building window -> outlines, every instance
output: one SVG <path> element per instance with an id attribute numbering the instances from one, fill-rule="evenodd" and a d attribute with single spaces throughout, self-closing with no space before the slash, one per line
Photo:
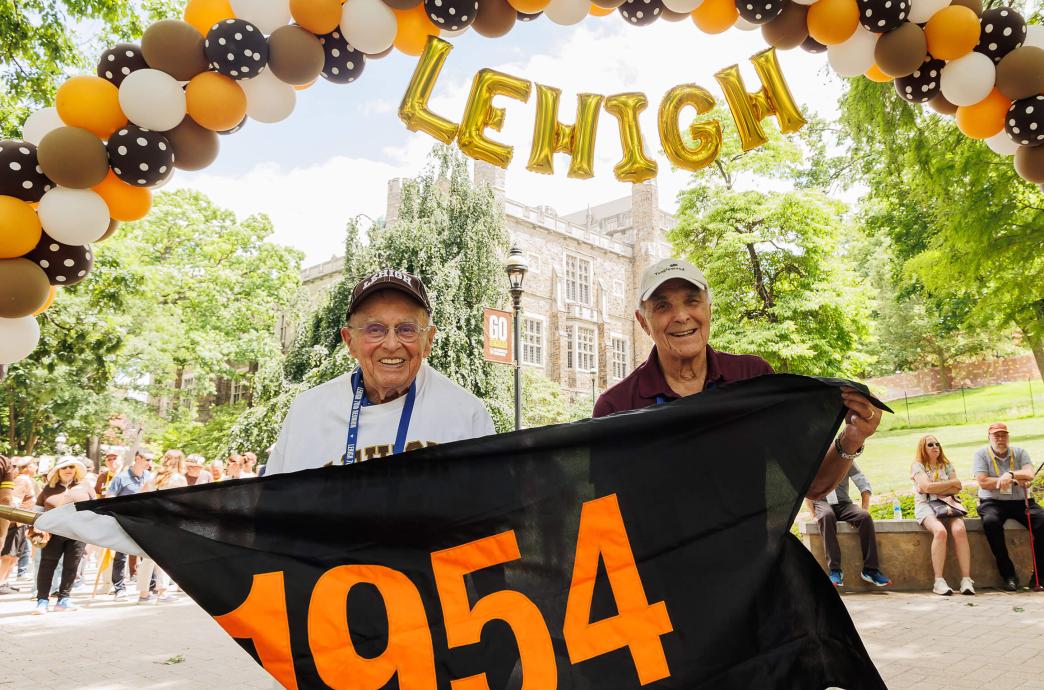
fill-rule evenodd
<path id="1" fill-rule="evenodd" d="M 232 380 L 230 383 L 230 388 L 229 403 L 233 404 L 247 400 L 249 393 L 249 383 L 244 380 Z"/>
<path id="2" fill-rule="evenodd" d="M 577 327 L 576 332 L 576 367 L 578 371 L 596 371 L 596 336 L 594 328 Z"/>
<path id="3" fill-rule="evenodd" d="M 522 363 L 527 365 L 544 366 L 544 321 L 539 318 L 528 316 L 522 319 L 521 347 Z"/>
<path id="4" fill-rule="evenodd" d="M 612 373 L 613 379 L 620 380 L 626 377 L 628 373 L 628 343 L 625 338 L 613 336 L 611 341 Z"/>
<path id="5" fill-rule="evenodd" d="M 614 297 L 624 297 L 624 285 L 623 281 L 619 280 L 612 280 L 612 291 Z"/>
<path id="6" fill-rule="evenodd" d="M 566 369 L 575 369 L 575 330 L 573 326 L 566 326 Z"/>
<path id="7" fill-rule="evenodd" d="M 566 255 L 566 301 L 577 302 L 584 305 L 591 305 L 591 284 L 592 268 L 590 260 L 573 255 Z"/>

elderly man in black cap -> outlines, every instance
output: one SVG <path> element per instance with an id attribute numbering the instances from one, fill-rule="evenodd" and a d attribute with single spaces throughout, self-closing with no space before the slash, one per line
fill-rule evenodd
<path id="1" fill-rule="evenodd" d="M 335 464 L 348 464 L 384 457 L 427 446 L 493 434 L 495 430 L 489 412 L 478 398 L 426 364 L 437 329 L 431 321 L 432 308 L 425 288 L 419 277 L 395 268 L 385 268 L 363 279 L 355 286 L 341 336 L 359 366 L 353 371 L 301 393 L 291 406 L 267 465 L 266 476 Z"/>

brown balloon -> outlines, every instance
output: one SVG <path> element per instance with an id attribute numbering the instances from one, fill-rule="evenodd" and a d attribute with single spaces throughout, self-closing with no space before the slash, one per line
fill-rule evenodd
<path id="1" fill-rule="evenodd" d="M 1014 158 L 1014 164 L 1017 172 L 1021 177 L 1029 182 L 1036 184 L 1044 184 L 1044 146 L 1021 146 L 1016 152 Z"/>
<path id="2" fill-rule="evenodd" d="M 1001 60 L 996 69 L 996 88 L 1007 98 L 1013 101 L 1029 97 L 1044 92 L 1044 49 L 1034 46 L 1022 46 L 1010 52 Z"/>
<path id="3" fill-rule="evenodd" d="M 627 0 L 591 0 L 593 4 L 594 4 L 604 9 L 613 9 L 617 8 L 623 4 Z"/>
<path id="4" fill-rule="evenodd" d="M 309 84 L 319 76 L 324 66 L 325 56 L 323 46 L 315 35 L 298 26 L 286 25 L 275 30 L 269 37 L 269 57 L 268 66 L 275 77 L 288 84 L 295 85 Z"/>
<path id="5" fill-rule="evenodd" d="M 19 318 L 34 315 L 47 301 L 50 294 L 50 285 L 46 273 L 33 261 L 23 258 L 0 260 L 0 318 Z"/>
<path id="6" fill-rule="evenodd" d="M 507 34 L 512 29 L 517 17 L 517 11 L 505 0 L 480 0 L 473 27 L 480 35 L 489 38 L 496 38 Z"/>
<path id="7" fill-rule="evenodd" d="M 164 133 L 174 151 L 174 164 L 176 168 L 184 170 L 199 170 L 205 168 L 216 159 L 219 149 L 219 141 L 218 134 L 199 125 L 187 114 L 177 127 Z"/>
<path id="8" fill-rule="evenodd" d="M 420 4 L 421 0 L 382 0 L 385 4 L 393 9 L 403 10 L 412 8 Z"/>
<path id="9" fill-rule="evenodd" d="M 85 189 L 95 186 L 104 180 L 107 174 L 109 165 L 105 145 L 98 137 L 84 129 L 73 127 L 60 127 L 47 134 L 40 142 L 37 153 L 39 165 L 44 174 L 57 185 L 77 189 Z"/>
<path id="10" fill-rule="evenodd" d="M 957 5 L 966 7 L 972 10 L 976 15 L 981 17 L 983 10 L 983 6 L 981 0 L 952 0 L 950 5 Z"/>
<path id="11" fill-rule="evenodd" d="M 959 107 L 950 102 L 940 93 L 928 101 L 929 106 L 938 113 L 945 115 L 955 115 Z"/>
<path id="12" fill-rule="evenodd" d="M 152 68 L 165 72 L 179 81 L 188 81 L 198 74 L 207 70 L 209 66 L 204 50 L 204 39 L 196 28 L 184 21 L 169 19 L 155 22 L 146 29 L 141 39 L 141 50 L 146 63 Z"/>
<path id="13" fill-rule="evenodd" d="M 906 22 L 894 30 L 882 35 L 876 44 L 875 53 L 875 63 L 884 74 L 894 78 L 908 76 L 918 69 L 927 55 L 927 41 L 923 30 L 916 24 Z"/>
<path id="14" fill-rule="evenodd" d="M 691 18 L 691 13 L 683 13 L 675 12 L 665 7 L 661 10 L 661 18 L 666 21 L 673 22 L 679 22 Z"/>
<path id="15" fill-rule="evenodd" d="M 389 55 L 393 50 L 395 46 L 390 46 L 386 49 L 378 53 L 372 54 L 366 54 L 366 60 L 374 60 L 381 59 Z"/>
<path id="16" fill-rule="evenodd" d="M 109 225 L 105 232 L 95 243 L 104 241 L 110 238 L 116 231 L 120 225 L 120 221 L 110 218 Z"/>
<path id="17" fill-rule="evenodd" d="M 779 15 L 761 27 L 763 37 L 768 44 L 776 48 L 787 50 L 800 46 L 808 36 L 807 23 L 808 6 L 789 1 L 787 1 Z"/>

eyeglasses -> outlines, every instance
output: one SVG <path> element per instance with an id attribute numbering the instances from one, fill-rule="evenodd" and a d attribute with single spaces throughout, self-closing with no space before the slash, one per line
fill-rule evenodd
<path id="1" fill-rule="evenodd" d="M 391 329 L 384 324 L 377 322 L 372 322 L 360 327 L 348 326 L 352 330 L 361 331 L 365 341 L 373 344 L 383 342 L 387 337 Z M 405 322 L 395 325 L 394 330 L 397 341 L 407 344 L 415 342 L 421 333 L 431 330 L 431 326 L 422 327 L 412 322 Z"/>
<path id="2" fill-rule="evenodd" d="M 941 443 L 933 442 L 927 442 L 926 445 L 927 448 L 933 448 L 937 447 L 941 448 Z"/>

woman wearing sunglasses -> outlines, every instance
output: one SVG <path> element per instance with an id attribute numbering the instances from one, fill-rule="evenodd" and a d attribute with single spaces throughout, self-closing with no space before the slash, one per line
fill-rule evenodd
<path id="1" fill-rule="evenodd" d="M 951 595 L 952 591 L 943 575 L 946 558 L 948 531 L 953 535 L 956 556 L 961 574 L 960 590 L 963 595 L 975 595 L 970 572 L 970 549 L 963 516 L 967 512 L 955 497 L 961 491 L 962 486 L 938 439 L 932 435 L 924 435 L 918 443 L 916 459 L 910 468 L 915 490 L 915 519 L 927 530 L 932 533 L 931 555 L 934 574 L 933 592 L 940 595 Z"/>

